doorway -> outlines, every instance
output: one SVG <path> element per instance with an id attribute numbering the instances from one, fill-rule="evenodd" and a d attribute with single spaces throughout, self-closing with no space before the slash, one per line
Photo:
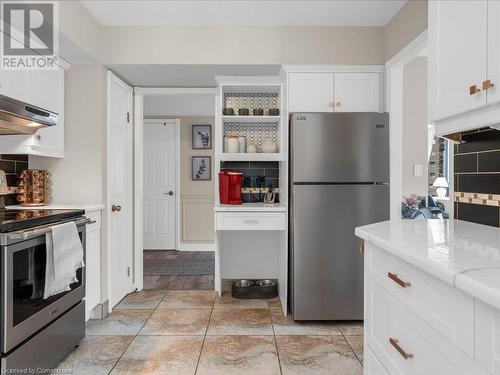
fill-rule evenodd
<path id="1" fill-rule="evenodd" d="M 136 156 L 141 148 L 142 173 L 136 173 L 136 189 L 138 177 L 142 178 L 141 188 L 142 192 L 142 237 L 141 254 L 143 289 L 184 290 L 213 290 L 215 273 L 213 222 L 214 189 L 213 176 L 210 172 L 206 178 L 197 180 L 193 173 L 193 160 L 201 158 L 213 162 L 213 147 L 211 138 L 206 148 L 196 142 L 195 137 L 199 131 L 209 132 L 209 138 L 215 122 L 215 94 L 203 88 L 201 94 L 184 89 L 136 89 L 137 94 L 142 95 L 141 122 L 135 131 L 142 127 L 141 135 L 136 133 Z M 209 169 L 214 170 L 211 164 Z"/>

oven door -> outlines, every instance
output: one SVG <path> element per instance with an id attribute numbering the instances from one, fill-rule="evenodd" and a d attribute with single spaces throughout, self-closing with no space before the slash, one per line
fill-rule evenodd
<path id="1" fill-rule="evenodd" d="M 41 235 L 31 236 L 27 239 L 10 245 L 2 246 L 1 268 L 2 272 L 2 298 L 1 302 L 2 318 L 2 329 L 1 352 L 6 353 L 37 332 L 84 298 L 85 292 L 85 268 L 83 267 L 77 270 L 77 277 L 78 281 L 70 285 L 71 290 L 43 299 L 45 280 L 46 258 L 46 230 Z M 85 225 L 78 225 L 77 228 L 84 250 L 85 259 L 85 244 L 86 238 Z"/>

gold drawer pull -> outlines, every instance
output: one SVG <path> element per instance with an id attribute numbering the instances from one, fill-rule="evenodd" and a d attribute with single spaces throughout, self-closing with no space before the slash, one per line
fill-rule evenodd
<path id="1" fill-rule="evenodd" d="M 487 90 L 494 87 L 495 85 L 491 82 L 492 81 L 488 79 L 488 80 L 483 81 L 482 86 L 483 90 Z"/>
<path id="2" fill-rule="evenodd" d="M 410 282 L 406 282 L 400 279 L 396 274 L 389 272 L 388 273 L 388 277 L 399 285 L 403 288 L 405 288 L 411 286 L 411 284 Z"/>
<path id="3" fill-rule="evenodd" d="M 476 85 L 472 85 L 474 86 L 470 86 L 469 90 L 469 94 L 472 95 L 479 93 L 482 90 Z"/>
<path id="4" fill-rule="evenodd" d="M 408 360 L 409 358 L 413 358 L 413 354 L 405 352 L 399 345 L 399 340 L 393 338 L 389 338 L 389 341 L 392 346 L 398 351 L 405 360 Z"/>
<path id="5" fill-rule="evenodd" d="M 363 244 L 359 246 L 359 251 L 360 253 L 364 253 L 365 251 L 365 245 Z"/>

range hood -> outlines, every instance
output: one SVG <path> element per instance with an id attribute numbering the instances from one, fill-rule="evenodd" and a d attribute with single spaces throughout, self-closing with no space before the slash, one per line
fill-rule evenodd
<path id="1" fill-rule="evenodd" d="M 33 134 L 39 129 L 45 127 L 57 125 L 58 114 L 40 108 L 6 96 L 0 95 L 0 135 L 27 134 Z"/>

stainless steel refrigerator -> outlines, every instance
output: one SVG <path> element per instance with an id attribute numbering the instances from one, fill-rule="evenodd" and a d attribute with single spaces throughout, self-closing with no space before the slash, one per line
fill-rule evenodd
<path id="1" fill-rule="evenodd" d="M 290 182 L 290 306 L 295 320 L 363 320 L 363 256 L 359 249 L 361 242 L 354 234 L 355 227 L 389 219 L 389 132 L 388 115 L 384 113 L 294 113 L 291 118 L 290 131 Z"/>

